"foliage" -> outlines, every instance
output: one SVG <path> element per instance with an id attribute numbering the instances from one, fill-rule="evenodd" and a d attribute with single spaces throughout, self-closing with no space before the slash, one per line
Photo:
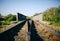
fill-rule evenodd
<path id="1" fill-rule="evenodd" d="M 5 20 L 8 21 L 12 21 L 16 20 L 16 15 L 8 14 L 9 15 L 5 16 Z"/>
<path id="2" fill-rule="evenodd" d="M 43 20 L 45 21 L 54 22 L 55 25 L 56 23 L 60 22 L 60 6 L 58 7 L 53 7 L 49 9 L 47 9 L 47 10 L 43 12 Z M 53 23 L 52 22 L 52 24 L 53 24 Z"/>
<path id="3" fill-rule="evenodd" d="M 4 21 L 0 21 L 0 27 L 1 27 L 8 24 L 8 22 Z"/>
<path id="4" fill-rule="evenodd" d="M 6 21 L 2 21 L 2 25 L 7 25 L 7 22 Z"/>
<path id="5" fill-rule="evenodd" d="M 7 16 L 3 16 L 5 20 L 1 20 L 0 22 L 0 26 L 6 25 L 9 24 L 10 21 L 16 21 L 16 15 L 8 14 Z"/>

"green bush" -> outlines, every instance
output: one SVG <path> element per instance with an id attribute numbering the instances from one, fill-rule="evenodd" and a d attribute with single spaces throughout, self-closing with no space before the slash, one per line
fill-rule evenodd
<path id="1" fill-rule="evenodd" d="M 7 23 L 8 22 L 4 21 L 3 20 L 2 25 L 7 25 Z"/>
<path id="2" fill-rule="evenodd" d="M 9 14 L 3 18 L 5 18 L 5 21 L 10 21 L 8 22 L 12 21 L 16 21 L 16 15 Z"/>
<path id="3" fill-rule="evenodd" d="M 7 22 L 3 21 L 0 21 L 0 28 L 1 28 L 5 25 L 7 25 Z"/>
<path id="4" fill-rule="evenodd" d="M 60 22 L 53 23 L 52 21 L 52 25 L 59 26 L 60 26 Z"/>
<path id="5" fill-rule="evenodd" d="M 5 25 L 9 25 L 11 21 L 16 21 L 16 15 L 8 14 L 7 16 L 3 16 L 4 20 L 0 20 L 0 27 L 4 26 Z"/>

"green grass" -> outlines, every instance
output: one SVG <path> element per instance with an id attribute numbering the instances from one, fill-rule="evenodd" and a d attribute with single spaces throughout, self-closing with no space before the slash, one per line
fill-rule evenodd
<path id="1" fill-rule="evenodd" d="M 54 22 L 50 21 L 43 20 L 43 21 L 48 22 L 50 22 L 50 25 L 59 26 L 60 26 L 60 21 L 58 22 L 56 22 L 52 21 Z"/>
<path id="2" fill-rule="evenodd" d="M 51 22 L 51 25 L 60 26 L 60 22 Z"/>

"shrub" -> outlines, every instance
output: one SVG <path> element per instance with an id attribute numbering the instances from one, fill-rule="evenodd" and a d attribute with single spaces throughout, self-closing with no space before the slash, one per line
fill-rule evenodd
<path id="1" fill-rule="evenodd" d="M 3 20 L 2 25 L 7 25 L 7 23 L 8 22 L 4 21 Z"/>

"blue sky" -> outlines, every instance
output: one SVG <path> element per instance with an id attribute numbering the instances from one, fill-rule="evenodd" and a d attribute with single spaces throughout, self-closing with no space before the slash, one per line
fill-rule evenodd
<path id="1" fill-rule="evenodd" d="M 42 12 L 48 8 L 54 7 L 58 7 L 60 4 L 60 0 L 0 0 L 0 12 L 2 15 L 6 15 L 10 13 L 15 14 L 17 14 L 17 12 L 21 13 L 27 16 L 31 16 L 35 14 L 35 13 L 39 13 Z"/>

